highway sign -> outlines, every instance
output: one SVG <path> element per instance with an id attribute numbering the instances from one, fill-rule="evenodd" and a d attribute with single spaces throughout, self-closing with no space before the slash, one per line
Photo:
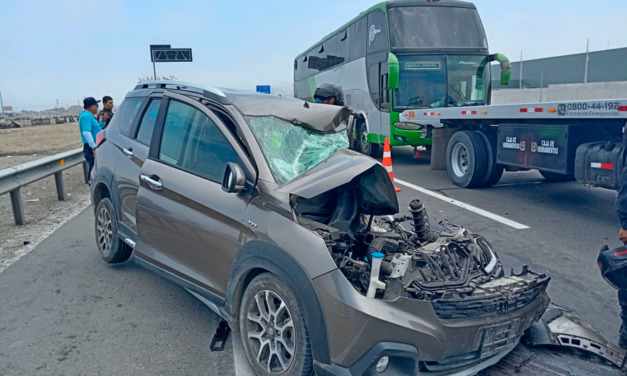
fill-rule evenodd
<path id="1" fill-rule="evenodd" d="M 160 49 L 154 48 L 156 49 L 151 49 L 151 56 L 152 62 L 192 62 L 192 48 L 168 48 Z"/>
<path id="2" fill-rule="evenodd" d="M 257 86 L 256 87 L 256 91 L 259 93 L 271 94 L 271 86 L 269 85 L 259 85 Z"/>

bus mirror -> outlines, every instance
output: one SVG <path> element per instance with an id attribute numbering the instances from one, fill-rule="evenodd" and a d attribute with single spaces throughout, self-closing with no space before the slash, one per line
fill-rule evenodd
<path id="1" fill-rule="evenodd" d="M 490 61 L 497 61 L 500 63 L 501 71 L 501 85 L 509 85 L 511 78 L 511 64 L 508 58 L 502 54 L 498 53 L 489 56 Z"/>
<path id="2" fill-rule="evenodd" d="M 399 62 L 397 57 L 392 53 L 388 53 L 388 89 L 397 89 L 399 86 L 399 74 L 400 76 L 399 67 Z"/>

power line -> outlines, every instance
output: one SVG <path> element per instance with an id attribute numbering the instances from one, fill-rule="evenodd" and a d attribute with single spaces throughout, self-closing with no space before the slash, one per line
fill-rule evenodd
<path id="1" fill-rule="evenodd" d="M 4 61 L 0 61 L 0 64 L 4 64 L 5 67 L 10 68 L 14 70 L 28 75 L 43 81 L 46 81 L 55 85 L 64 87 L 71 90 L 77 90 L 78 88 L 67 83 L 62 81 L 54 81 L 53 78 L 36 73 L 28 70 L 21 67 L 10 64 Z"/>
<path id="2" fill-rule="evenodd" d="M 11 49 L 32 60 L 38 63 L 51 70 L 57 71 L 59 73 L 73 80 L 76 80 L 76 77 L 73 76 L 56 68 L 50 66 L 46 63 L 39 60 L 13 47 L 6 44 L 7 43 L 0 42 L 0 45 L 2 45 Z"/>
<path id="3" fill-rule="evenodd" d="M 65 92 L 68 94 L 72 94 L 72 96 L 76 96 L 81 91 L 74 89 L 70 89 L 63 87 L 61 87 L 57 84 L 53 82 L 47 81 L 49 80 L 39 78 L 35 76 L 30 73 L 15 69 L 13 72 L 8 72 L 0 66 L 0 70 L 8 74 L 16 74 L 20 75 L 24 78 L 29 80 L 39 85 L 45 85 L 56 90 Z"/>

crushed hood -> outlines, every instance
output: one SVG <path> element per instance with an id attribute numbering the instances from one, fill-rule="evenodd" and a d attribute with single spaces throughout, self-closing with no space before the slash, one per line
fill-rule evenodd
<path id="1" fill-rule="evenodd" d="M 346 149 L 340 149 L 328 158 L 304 174 L 278 189 L 279 193 L 288 194 L 308 199 L 312 198 L 353 181 L 357 186 L 361 204 L 367 207 L 373 215 L 393 215 L 399 213 L 399 206 L 394 186 L 385 168 L 375 160 L 353 151 Z"/>
<path id="2" fill-rule="evenodd" d="M 334 133 L 342 131 L 346 129 L 351 110 L 345 107 L 311 103 L 297 99 L 280 97 L 271 95 L 246 92 L 234 91 L 223 89 L 232 103 L 245 116 L 274 116 L 286 121 L 303 127 L 315 132 L 328 133 Z"/>

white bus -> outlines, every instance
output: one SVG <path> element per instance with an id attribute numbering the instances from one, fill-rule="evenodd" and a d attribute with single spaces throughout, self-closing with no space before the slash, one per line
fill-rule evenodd
<path id="1" fill-rule="evenodd" d="M 502 54 L 489 55 L 486 37 L 477 9 L 473 4 L 461 1 L 431 0 L 387 1 L 374 5 L 296 57 L 294 64 L 294 93 L 297 98 L 312 101 L 315 89 L 324 83 L 339 84 L 343 89 L 346 105 L 363 116 L 355 132 L 355 148 L 365 154 L 375 156 L 387 136 L 392 146 L 408 145 L 429 147 L 432 139 L 416 124 L 399 121 L 399 114 L 409 109 L 436 116 L 439 108 L 490 104 L 490 62 L 496 60 L 502 63 L 502 84 L 508 84 L 511 73 L 509 62 Z"/>

